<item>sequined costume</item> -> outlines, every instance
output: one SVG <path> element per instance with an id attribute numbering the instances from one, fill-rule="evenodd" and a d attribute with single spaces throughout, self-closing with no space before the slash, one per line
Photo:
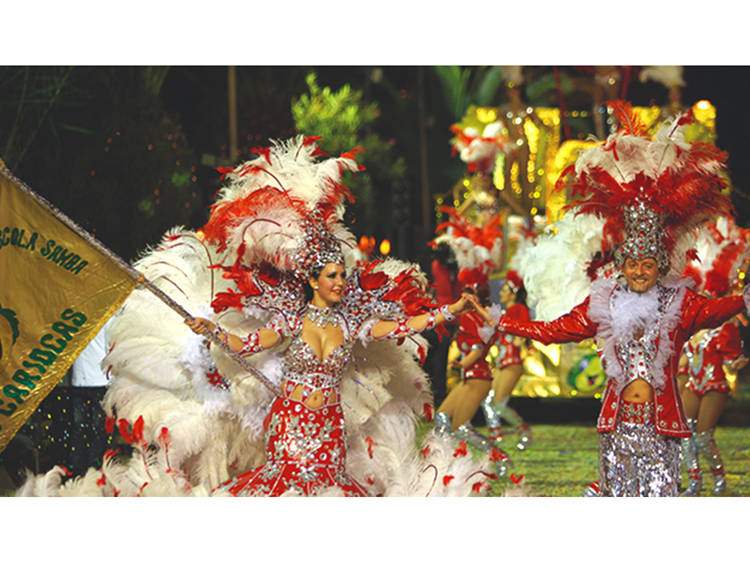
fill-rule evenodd
<path id="1" fill-rule="evenodd" d="M 522 363 L 521 352 L 522 346 L 517 344 L 517 337 L 511 334 L 500 331 L 496 331 L 494 342 L 498 349 L 498 367 L 502 369 L 509 366 Z M 529 320 L 529 315 L 528 308 L 522 304 L 518 303 L 512 305 L 505 311 L 505 315 L 509 318 L 513 318 L 522 321 Z"/>
<path id="2" fill-rule="evenodd" d="M 459 327 L 456 337 L 456 343 L 458 348 L 464 356 L 477 349 L 483 350 L 479 359 L 467 367 L 463 369 L 462 378 L 464 381 L 473 379 L 488 380 L 492 380 L 492 374 L 486 356 L 493 342 L 483 342 L 479 334 L 479 330 L 483 324 L 482 319 L 473 311 L 462 316 L 460 320 Z"/>
<path id="3" fill-rule="evenodd" d="M 517 432 L 519 440 L 516 446 L 519 450 L 526 450 L 531 443 L 531 431 L 529 426 L 514 408 L 508 404 L 511 395 L 497 397 L 493 388 L 482 402 L 481 407 L 486 420 L 490 438 L 497 443 L 501 442 L 507 433 Z M 522 365 L 521 351 L 522 347 L 516 343 L 518 336 L 485 326 L 480 331 L 481 338 L 490 345 L 495 344 L 498 349 L 498 369 L 506 369 L 514 365 Z M 490 315 L 496 323 L 498 317 L 502 314 L 521 321 L 526 321 L 530 319 L 528 309 L 524 303 L 514 303 L 504 310 L 498 305 L 492 305 Z M 516 273 L 509 271 L 506 282 L 520 287 L 522 283 Z M 512 428 L 509 432 L 503 425 L 507 423 Z"/>
<path id="4" fill-rule="evenodd" d="M 622 282 L 611 279 L 600 279 L 592 284 L 590 296 L 566 314 L 553 321 L 523 321 L 502 316 L 498 325 L 500 329 L 547 344 L 580 341 L 587 338 L 596 338 L 600 341 L 602 362 L 609 379 L 598 420 L 597 429 L 600 434 L 600 448 L 599 483 L 602 495 L 676 495 L 679 478 L 679 439 L 690 435 L 679 397 L 676 378 L 680 350 L 691 334 L 698 330 L 717 326 L 744 309 L 743 296 L 736 296 L 714 299 L 702 297 L 686 287 L 687 283 L 668 285 L 658 284 L 643 295 L 631 293 Z M 640 378 L 649 383 L 654 391 L 653 413 L 635 420 L 622 404 L 621 391 L 631 382 Z M 639 305 L 643 298 L 650 299 L 650 316 L 639 338 L 622 320 L 623 311 Z M 642 457 L 655 462 L 641 462 Z"/>
<path id="5" fill-rule="evenodd" d="M 355 338 L 366 343 L 373 340 L 367 323 L 358 333 L 351 332 L 350 327 L 363 325 L 349 315 L 348 322 L 342 312 L 348 308 L 345 303 L 326 321 L 339 326 L 344 333 L 344 342 L 323 358 L 319 358 L 302 336 L 302 323 L 312 315 L 325 310 L 309 305 L 290 323 L 296 327 L 290 338 L 291 342 L 283 353 L 282 398 L 275 398 L 264 422 L 266 454 L 265 464 L 230 480 L 216 489 L 237 496 L 257 495 L 278 496 L 290 491 L 303 495 L 314 495 L 331 487 L 339 488 L 345 496 L 368 496 L 366 489 L 345 472 L 346 435 L 341 398 L 342 375 L 351 360 Z M 324 405 L 318 408 L 311 408 L 304 402 L 316 393 L 321 393 Z M 390 336 L 396 338 L 409 334 L 407 329 L 397 329 Z M 301 389 L 300 400 L 292 396 Z M 284 338 L 285 333 L 279 329 L 278 334 Z M 252 334 L 246 339 L 253 340 Z"/>
<path id="6" fill-rule="evenodd" d="M 743 354 L 742 341 L 738 327 L 732 323 L 725 323 L 723 326 L 706 331 L 696 344 L 691 338 L 685 345 L 684 352 L 688 361 L 687 366 L 688 381 L 685 386 L 699 396 L 703 396 L 707 391 L 729 392 L 730 388 L 722 365 L 732 362 Z"/>
<path id="7" fill-rule="evenodd" d="M 221 172 L 224 182 L 202 231 L 173 228 L 133 266 L 196 319 L 204 319 L 244 340 L 242 363 L 228 355 L 216 333 L 200 335 L 184 324 L 185 317 L 171 312 L 149 291 L 133 291 L 109 330 L 113 345 L 104 363 L 113 380 L 102 403 L 109 431 L 117 429 L 130 447 L 128 454 L 107 454 L 101 469 L 90 468 L 82 479 L 62 484 L 59 468 L 29 478 L 17 495 L 156 496 L 204 496 L 236 493 L 300 495 L 467 496 L 487 493 L 490 460 L 456 452 L 457 443 L 431 432 L 417 436 L 419 417 L 432 418 L 432 399 L 427 375 L 419 364 L 425 353 L 425 339 L 412 333 L 406 321 L 436 308 L 427 294 L 427 279 L 416 265 L 394 259 L 361 264 L 354 237 L 341 219 L 351 194 L 341 182 L 344 171 L 358 171 L 354 150 L 332 158 L 318 148 L 317 138 L 301 136 L 258 149 L 254 158 Z M 338 309 L 343 337 L 340 347 L 319 361 L 302 339 L 304 319 L 309 315 L 304 290 L 316 267 L 329 263 L 345 265 L 348 281 Z M 392 340 L 372 340 L 370 330 L 383 319 L 396 322 Z M 270 349 L 260 350 L 262 328 L 283 334 L 284 341 Z"/>

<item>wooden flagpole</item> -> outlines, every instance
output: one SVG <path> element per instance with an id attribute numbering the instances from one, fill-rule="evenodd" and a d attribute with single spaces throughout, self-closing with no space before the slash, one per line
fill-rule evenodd
<path id="1" fill-rule="evenodd" d="M 151 282 L 142 274 L 92 236 L 71 219 L 13 175 L 7 168 L 0 168 L 0 172 L 15 183 L 19 188 L 49 211 L 69 228 L 116 263 L 132 278 L 138 281 L 139 285 L 148 290 L 184 319 L 190 321 L 194 320 L 193 316 L 187 312 L 184 308 Z M 278 397 L 283 397 L 280 388 L 272 383 L 269 379 L 248 363 L 247 360 L 214 334 L 210 332 L 203 335 L 218 345 L 244 369 Z"/>

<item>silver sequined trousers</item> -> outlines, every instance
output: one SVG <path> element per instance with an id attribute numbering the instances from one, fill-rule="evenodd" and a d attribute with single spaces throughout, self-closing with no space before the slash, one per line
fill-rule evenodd
<path id="1" fill-rule="evenodd" d="M 619 421 L 614 431 L 600 434 L 599 453 L 600 496 L 630 497 L 641 496 L 679 496 L 680 460 L 680 439 L 668 437 L 655 433 L 653 424 L 639 424 Z"/>

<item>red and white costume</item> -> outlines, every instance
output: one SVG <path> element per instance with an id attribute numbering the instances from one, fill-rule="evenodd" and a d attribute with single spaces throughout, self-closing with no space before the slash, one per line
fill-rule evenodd
<path id="1" fill-rule="evenodd" d="M 603 342 L 601 354 L 604 368 L 609 378 L 597 424 L 597 431 L 601 433 L 614 430 L 618 417 L 621 390 L 638 377 L 646 380 L 654 389 L 655 433 L 673 437 L 686 437 L 690 435 L 679 397 L 676 379 L 680 354 L 673 350 L 680 350 L 691 334 L 701 329 L 717 327 L 744 309 L 743 297 L 739 296 L 711 299 L 700 296 L 682 285 L 666 286 L 659 284 L 648 292 L 655 292 L 655 315 L 649 320 L 643 336 L 638 339 L 627 333 L 628 326 L 620 324 L 612 311 L 616 306 L 615 301 L 625 295 L 632 296 L 626 288 L 614 280 L 604 279 L 593 283 L 590 296 L 568 313 L 555 320 L 546 322 L 522 321 L 504 316 L 500 318 L 498 328 L 547 344 L 575 342 L 595 337 Z"/>
<path id="2" fill-rule="evenodd" d="M 723 366 L 733 361 L 743 355 L 743 347 L 739 329 L 733 322 L 727 322 L 723 326 L 706 331 L 695 345 L 692 339 L 687 342 L 684 352 L 688 361 L 686 372 L 689 377 L 685 386 L 699 396 L 703 396 L 707 391 L 716 391 L 726 393 L 730 391 Z"/>
<path id="3" fill-rule="evenodd" d="M 391 258 L 380 263 L 357 263 L 355 238 L 341 221 L 349 191 L 340 181 L 345 170 L 357 171 L 353 152 L 321 160 L 316 138 L 297 137 L 256 151 L 257 157 L 228 171 L 203 234 L 176 227 L 134 265 L 142 274 L 194 316 L 206 318 L 244 340 L 247 367 L 234 361 L 217 345 L 210 345 L 147 291 L 133 291 L 114 320 L 109 332 L 113 346 L 105 361 L 114 379 L 102 403 L 111 427 L 116 426 L 133 449 L 129 458 L 107 457 L 100 471 L 90 468 L 84 478 L 61 485 L 61 469 L 29 478 L 17 495 L 155 496 L 262 495 L 321 495 L 448 496 L 480 494 L 487 492 L 491 464 L 486 455 L 476 459 L 456 450 L 457 443 L 429 431 L 417 446 L 417 417 L 431 418 L 432 407 L 427 374 L 419 367 L 425 341 L 410 330 L 406 320 L 435 308 L 426 295 L 427 279 L 415 266 Z M 342 262 L 317 259 L 328 254 L 335 245 L 347 268 L 347 290 L 333 312 L 343 336 L 341 346 L 320 359 L 301 337 L 301 321 L 317 314 L 307 306 L 304 288 L 316 265 Z M 381 319 L 397 322 L 390 339 L 374 341 L 370 329 Z M 284 335 L 284 342 L 261 351 L 259 332 L 263 327 Z M 304 404 L 317 391 L 325 398 L 321 407 L 314 410 Z"/>
<path id="4" fill-rule="evenodd" d="M 498 348 L 498 367 L 502 368 L 518 364 L 522 364 L 523 361 L 521 356 L 522 346 L 516 343 L 517 337 L 509 333 L 498 330 L 496 334 L 495 342 Z M 521 321 L 527 321 L 530 319 L 528 309 L 524 304 L 514 304 L 507 308 L 504 315 L 508 318 L 515 319 Z"/>

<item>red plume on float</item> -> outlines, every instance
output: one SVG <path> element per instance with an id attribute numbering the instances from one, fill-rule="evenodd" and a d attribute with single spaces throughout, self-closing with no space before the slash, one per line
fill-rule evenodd
<path id="1" fill-rule="evenodd" d="M 503 248 L 503 215 L 495 215 L 491 217 L 480 227 L 472 224 L 451 207 L 440 207 L 441 211 L 451 218 L 437 226 L 436 231 L 438 236 L 428 243 L 434 248 L 441 244 L 446 244 L 451 250 L 456 260 L 458 268 L 457 280 L 464 286 L 483 285 L 488 283 L 490 273 L 500 265 Z"/>
<path id="2" fill-rule="evenodd" d="M 732 215 L 733 208 L 728 196 L 721 192 L 729 187 L 725 165 L 727 154 L 710 144 L 685 142 L 683 129 L 690 121 L 689 116 L 680 117 L 674 122 L 664 124 L 650 137 L 628 103 L 614 101 L 611 106 L 622 127 L 597 146 L 586 151 L 564 171 L 557 183 L 556 190 L 569 189 L 572 201 L 565 207 L 579 214 L 590 214 L 605 220 L 604 237 L 616 243 L 615 259 L 620 266 L 626 257 L 640 259 L 651 256 L 658 262 L 662 273 L 667 273 L 673 265 L 673 271 L 681 272 L 685 264 L 684 245 L 690 243 L 684 238 L 703 222 L 720 215 Z"/>

